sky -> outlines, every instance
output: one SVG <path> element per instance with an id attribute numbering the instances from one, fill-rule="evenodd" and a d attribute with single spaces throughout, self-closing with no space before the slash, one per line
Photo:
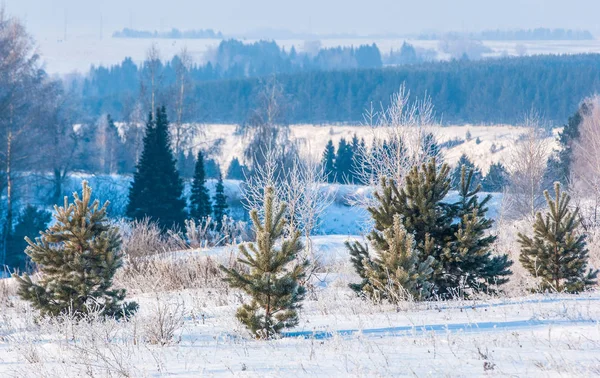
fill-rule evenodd
<path id="1" fill-rule="evenodd" d="M 417 33 L 427 31 L 478 31 L 488 29 L 509 29 L 542 27 L 557 28 L 586 29 L 597 35 L 600 34 L 600 24 L 597 20 L 600 13 L 600 0 L 590 0 L 371 0 L 181 0 L 2 0 L 8 13 L 19 18 L 25 22 L 29 31 L 38 39 L 62 37 L 66 29 L 68 37 L 87 36 L 110 36 L 114 31 L 127 27 L 150 30 L 163 30 L 173 27 L 181 29 L 199 29 L 210 28 L 221 31 L 225 34 L 239 34 L 260 29 L 284 29 L 297 32 L 321 34 L 334 33 L 376 34 L 383 33 Z"/>

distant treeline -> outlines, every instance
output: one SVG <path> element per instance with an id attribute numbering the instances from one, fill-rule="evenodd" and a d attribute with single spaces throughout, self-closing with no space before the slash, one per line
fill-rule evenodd
<path id="1" fill-rule="evenodd" d="M 438 115 L 446 123 L 501 123 L 518 122 L 534 108 L 547 120 L 562 123 L 573 113 L 581 99 L 600 90 L 600 54 L 582 54 L 576 55 L 523 57 L 470 61 L 457 60 L 449 62 L 426 63 L 386 68 L 295 72 L 292 68 L 275 76 L 285 96 L 287 106 L 285 117 L 289 123 L 364 122 L 363 113 L 372 103 L 377 108 L 388 103 L 390 97 L 404 81 L 413 96 L 430 95 Z M 190 121 L 210 122 L 245 123 L 257 107 L 257 95 L 264 86 L 265 76 L 277 71 L 266 63 L 264 65 L 198 66 L 190 68 L 186 102 Z M 81 86 L 82 101 L 89 115 L 109 113 L 118 119 L 127 118 L 132 104 L 138 100 L 148 74 L 148 64 L 138 68 L 129 58 L 115 67 L 93 69 Z M 174 65 L 174 61 L 160 67 L 161 82 L 157 84 L 157 101 L 169 104 L 176 79 Z M 234 79 L 246 75 L 258 77 Z"/>
<path id="2" fill-rule="evenodd" d="M 455 38 L 460 39 L 465 38 L 481 40 L 570 40 L 593 40 L 594 36 L 587 30 L 555 29 L 543 28 L 538 28 L 534 29 L 504 30 L 487 30 L 479 32 L 463 32 L 433 33 L 427 33 L 419 35 L 417 39 L 424 40 L 439 40 L 451 38 Z"/>
<path id="3" fill-rule="evenodd" d="M 125 28 L 120 31 L 115 31 L 112 35 L 113 38 L 154 38 L 177 39 L 222 39 L 223 37 L 221 32 L 210 29 L 190 30 L 182 31 L 176 28 L 173 28 L 169 31 L 162 32 L 154 31 L 137 30 L 135 29 Z"/>

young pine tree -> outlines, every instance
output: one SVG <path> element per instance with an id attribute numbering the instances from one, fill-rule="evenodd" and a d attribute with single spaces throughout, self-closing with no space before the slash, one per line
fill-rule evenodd
<path id="1" fill-rule="evenodd" d="M 19 283 L 18 295 L 30 302 L 45 315 L 56 316 L 63 314 L 70 314 L 80 318 L 92 310 L 99 309 L 102 315 L 119 318 L 130 315 L 138 308 L 135 302 L 123 303 L 126 293 L 124 289 L 112 289 L 112 282 L 115 272 L 122 264 L 120 235 L 117 227 L 111 225 L 107 213 L 108 201 L 101 208 L 98 199 L 91 203 L 92 190 L 84 180 L 81 198 L 74 192 L 74 203 L 69 204 L 65 196 L 64 207 L 55 206 L 55 215 L 56 223 L 47 230 L 34 242 L 27 237 L 28 246 L 26 252 L 31 259 L 40 269 L 41 279 L 35 284 L 29 275 L 14 276 Z"/>
<path id="2" fill-rule="evenodd" d="M 199 151 L 197 157 L 192 184 L 190 201 L 191 203 L 190 216 L 196 219 L 202 220 L 210 216 L 212 212 L 210 195 L 208 190 L 206 187 L 206 183 L 204 167 L 204 160 L 202 151 Z"/>
<path id="3" fill-rule="evenodd" d="M 297 310 L 301 307 L 301 302 L 304 298 L 305 288 L 299 284 L 305 277 L 308 262 L 295 263 L 298 254 L 302 249 L 299 231 L 281 241 L 286 225 L 286 205 L 282 204 L 277 211 L 274 207 L 274 191 L 272 187 L 267 187 L 265 191 L 264 210 L 264 221 L 260 221 L 257 209 L 251 210 L 251 218 L 253 223 L 256 239 L 254 243 L 245 244 L 240 246 L 241 257 L 237 261 L 247 267 L 249 271 L 230 269 L 220 266 L 226 275 L 225 281 L 229 283 L 231 287 L 241 289 L 247 293 L 252 299 L 250 303 L 243 304 L 237 311 L 237 317 L 252 333 L 255 337 L 267 339 L 272 338 L 284 328 L 296 326 L 298 322 Z"/>
<path id="4" fill-rule="evenodd" d="M 217 224 L 217 229 L 220 229 L 222 227 L 222 223 L 224 218 L 227 214 L 228 205 L 227 204 L 227 197 L 224 193 L 224 187 L 222 177 L 223 176 L 219 175 L 215 190 L 214 205 L 213 209 L 214 213 L 215 220 Z"/>
<path id="5" fill-rule="evenodd" d="M 459 190 L 460 188 L 462 171 L 463 167 L 467 169 L 467 171 L 473 171 L 473 175 L 472 180 L 475 186 L 479 185 L 482 181 L 483 176 L 481 170 L 469 159 L 467 155 L 462 154 L 457 164 L 452 173 L 451 179 L 453 188 Z"/>
<path id="6" fill-rule="evenodd" d="M 573 212 L 569 208 L 570 197 L 565 192 L 561 192 L 560 184 L 555 182 L 555 199 L 551 198 L 548 191 L 544 192 L 549 209 L 545 216 L 538 212 L 533 226 L 534 232 L 533 238 L 519 233 L 519 242 L 521 246 L 520 260 L 524 267 L 535 277 L 540 279 L 539 288 L 544 291 L 569 292 L 573 293 L 580 292 L 595 284 L 598 271 L 590 269 L 586 271 L 588 263 L 588 251 L 586 245 L 586 236 L 578 232 L 580 225 L 578 207 Z"/>
<path id="7" fill-rule="evenodd" d="M 460 288 L 467 288 L 482 292 L 489 292 L 494 286 L 494 292 L 498 286 L 508 282 L 508 276 L 513 273 L 508 269 L 512 264 L 507 255 L 492 256 L 492 247 L 497 237 L 488 233 L 493 225 L 493 220 L 486 217 L 488 203 L 492 197 L 488 194 L 481 201 L 478 194 L 481 190 L 481 185 L 473 182 L 475 174 L 474 170 L 469 170 L 463 165 L 461 172 L 458 202 L 454 204 L 455 216 L 458 220 L 455 239 L 449 252 L 444 253 L 441 260 L 444 266 L 446 286 Z"/>
<path id="8" fill-rule="evenodd" d="M 386 300 L 396 304 L 402 300 L 427 298 L 431 293 L 432 286 L 429 281 L 432 271 L 431 265 L 434 259 L 430 256 L 422 261 L 419 257 L 419 251 L 415 248 L 414 237 L 406 231 L 402 224 L 400 215 L 396 214 L 392 226 L 379 235 L 385 243 L 377 243 L 374 237 L 368 236 L 376 252 L 376 256 L 372 259 L 367 255 L 362 255 L 365 281 L 361 291 L 376 302 Z M 349 249 L 367 249 L 357 243 Z M 374 229 L 373 233 L 378 233 Z"/>
<path id="9" fill-rule="evenodd" d="M 324 173 L 326 177 L 328 183 L 332 183 L 336 181 L 335 162 L 335 148 L 333 144 L 332 140 L 329 140 L 323 153 L 322 162 Z"/>
<path id="10" fill-rule="evenodd" d="M 7 248 L 6 265 L 12 269 L 16 269 L 22 272 L 27 270 L 29 259 L 25 251 L 28 245 L 25 237 L 34 238 L 39 234 L 40 230 L 44 230 L 47 226 L 51 219 L 51 214 L 44 210 L 40 210 L 29 204 L 22 212 L 14 229 L 7 237 Z"/>
<path id="11" fill-rule="evenodd" d="M 185 211 L 186 203 L 183 193 L 183 185 L 176 167 L 176 162 L 171 151 L 166 110 L 164 106 L 156 111 L 156 123 L 150 113 L 146 128 L 146 134 L 144 138 L 144 147 L 129 192 L 129 202 L 127 208 L 127 215 L 134 219 L 142 219 L 147 217 L 157 222 L 164 227 L 169 227 L 181 225 L 186 217 Z"/>

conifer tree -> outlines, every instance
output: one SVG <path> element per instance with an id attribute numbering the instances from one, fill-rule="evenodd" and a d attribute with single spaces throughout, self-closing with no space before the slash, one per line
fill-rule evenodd
<path id="1" fill-rule="evenodd" d="M 430 277 L 433 270 L 431 266 L 434 258 L 430 256 L 423 260 L 419 259 L 419 251 L 415 248 L 414 237 L 406 231 L 402 224 L 400 215 L 396 214 L 392 226 L 384 231 L 381 236 L 385 242 L 380 245 L 375 242 L 373 246 L 376 251 L 376 256 L 372 260 L 368 255 L 363 257 L 367 261 L 363 261 L 365 284 L 361 290 L 374 301 L 386 300 L 392 303 L 397 303 L 402 300 L 426 298 L 430 296 L 433 286 L 430 282 Z M 373 237 L 368 238 L 373 241 Z"/>
<path id="2" fill-rule="evenodd" d="M 492 286 L 496 287 L 507 282 L 508 276 L 513 273 L 508 269 L 512 264 L 507 255 L 492 256 L 492 247 L 497 237 L 488 233 L 493 225 L 493 220 L 486 217 L 488 202 L 492 199 L 491 195 L 485 196 L 481 201 L 478 195 L 481 190 L 481 185 L 473 182 L 475 172 L 463 166 L 461 172 L 461 178 L 459 188 L 459 201 L 454 205 L 456 213 L 454 217 L 459 220 L 451 253 L 445 253 L 441 260 L 444 265 L 445 277 L 445 285 L 449 287 L 473 289 L 479 291 L 489 291 Z"/>
<path id="3" fill-rule="evenodd" d="M 118 318 L 131 315 L 138 308 L 135 302 L 123 303 L 126 294 L 125 289 L 112 289 L 112 282 L 115 271 L 122 266 L 121 245 L 121 238 L 117 227 L 111 225 L 107 213 L 108 201 L 101 208 L 98 199 L 91 203 L 92 191 L 85 180 L 82 184 L 82 195 L 74 194 L 74 203 L 69 204 L 66 196 L 63 207 L 55 206 L 55 216 L 56 223 L 43 233 L 34 242 L 27 237 L 28 246 L 26 252 L 33 262 L 37 264 L 42 275 L 40 280 L 34 283 L 29 275 L 14 276 L 19 283 L 18 295 L 30 302 L 45 315 L 56 316 L 63 314 L 70 314 L 79 318 L 92 310 L 99 309 L 102 315 Z"/>
<path id="4" fill-rule="evenodd" d="M 335 168 L 335 148 L 331 139 L 330 139 L 325 148 L 322 159 L 322 163 L 325 175 L 328 183 L 332 183 L 336 181 Z"/>
<path id="5" fill-rule="evenodd" d="M 137 219 L 149 218 L 157 222 L 164 227 L 170 227 L 182 224 L 186 216 L 185 212 L 186 202 L 183 196 L 183 185 L 176 167 L 176 162 L 171 151 L 166 110 L 164 106 L 156 110 L 156 122 L 150 113 L 146 128 L 146 134 L 144 138 L 144 147 L 129 193 L 129 202 L 127 208 L 127 215 L 132 218 Z"/>
<path id="6" fill-rule="evenodd" d="M 223 218 L 227 215 L 227 211 L 228 207 L 227 202 L 227 198 L 224 192 L 224 187 L 222 177 L 220 174 L 215 189 L 214 205 L 213 209 L 216 223 L 217 223 L 217 228 L 220 229 L 222 225 Z"/>
<path id="7" fill-rule="evenodd" d="M 225 281 L 232 287 L 242 289 L 252 298 L 251 302 L 243 304 L 237 311 L 237 317 L 252 333 L 255 337 L 268 339 L 273 337 L 284 328 L 292 327 L 298 324 L 298 318 L 297 311 L 300 307 L 305 294 L 305 288 L 299 284 L 305 277 L 308 262 L 295 263 L 298 254 L 303 248 L 299 239 L 301 234 L 297 232 L 287 238 L 282 238 L 286 227 L 286 205 L 282 204 L 279 209 L 274 209 L 274 191 L 272 187 L 267 187 L 265 191 L 264 210 L 264 221 L 260 221 L 257 209 L 251 210 L 251 217 L 255 233 L 255 242 L 241 245 L 240 250 L 242 256 L 238 258 L 238 262 L 246 266 L 248 270 L 229 269 L 221 266 L 226 275 Z"/>
<path id="8" fill-rule="evenodd" d="M 380 250 L 385 250 L 389 247 L 384 235 L 385 230 L 393 226 L 394 216 L 399 215 L 405 230 L 415 238 L 415 248 L 419 254 L 421 261 L 433 256 L 431 279 L 436 293 L 443 296 L 466 295 L 465 288 L 474 291 L 487 290 L 491 284 L 499 285 L 505 282 L 510 264 L 506 256 L 492 257 L 490 247 L 495 238 L 485 235 L 491 226 L 491 220 L 485 218 L 487 199 L 479 202 L 477 194 L 481 188 L 472 189 L 472 175 L 463 177 L 459 201 L 451 203 L 444 201 L 450 189 L 449 168 L 447 164 L 438 165 L 433 158 L 428 164 L 424 164 L 420 167 L 413 167 L 406 178 L 405 187 L 400 190 L 392 180 L 382 178 L 381 187 L 374 195 L 379 205 L 368 209 L 375 223 L 376 232 L 370 233 L 370 242 Z M 359 245 L 354 245 L 350 250 L 351 258 L 357 272 L 363 280 L 360 284 L 350 285 L 356 291 L 361 291 L 369 282 L 366 272 L 370 263 L 367 250 Z"/>
<path id="9" fill-rule="evenodd" d="M 228 168 L 226 176 L 227 179 L 236 180 L 243 180 L 245 179 L 244 172 L 244 168 L 240 163 L 237 157 L 233 157 L 231 161 Z"/>
<path id="10" fill-rule="evenodd" d="M 481 170 L 470 160 L 466 154 L 462 154 L 457 164 L 452 173 L 452 178 L 451 176 L 452 183 L 452 187 L 459 191 L 461 182 L 462 168 L 464 167 L 469 171 L 473 171 L 473 176 L 472 178 L 474 187 L 475 186 L 479 185 L 482 181 L 483 176 Z"/>
<path id="11" fill-rule="evenodd" d="M 190 215 L 195 219 L 202 220 L 210 216 L 212 212 L 210 195 L 208 190 L 206 187 L 206 183 L 204 167 L 204 161 L 202 151 L 199 151 L 197 157 L 192 184 L 190 201 L 191 203 Z"/>
<path id="12" fill-rule="evenodd" d="M 508 179 L 509 175 L 505 167 L 500 163 L 496 163 L 491 165 L 488 173 L 485 177 L 482 182 L 482 190 L 486 192 L 502 192 L 508 183 Z"/>
<path id="13" fill-rule="evenodd" d="M 12 269 L 17 269 L 24 272 L 27 268 L 29 258 L 25 252 L 27 245 L 26 237 L 35 238 L 41 230 L 45 229 L 51 219 L 51 214 L 44 210 L 39 210 L 34 206 L 28 205 L 20 215 L 18 222 L 13 231 L 7 236 L 7 249 L 6 264 Z"/>
<path id="14" fill-rule="evenodd" d="M 539 288 L 544 291 L 569 292 L 575 293 L 580 292 L 596 284 L 597 270 L 587 269 L 588 261 L 588 250 L 586 244 L 586 235 L 579 232 L 580 222 L 579 209 L 575 208 L 572 212 L 569 208 L 570 196 L 566 193 L 561 191 L 560 183 L 555 182 L 555 198 L 551 198 L 547 190 L 544 194 L 548 205 L 548 211 L 544 216 L 538 212 L 533 226 L 534 232 L 533 238 L 519 233 L 519 242 L 521 246 L 520 260 L 524 267 L 535 277 L 540 279 Z"/>
<path id="15" fill-rule="evenodd" d="M 339 143 L 337 153 L 335 160 L 335 169 L 337 182 L 342 183 L 353 183 L 353 174 L 352 170 L 353 164 L 353 157 L 352 146 L 348 144 L 344 138 L 342 138 Z"/>

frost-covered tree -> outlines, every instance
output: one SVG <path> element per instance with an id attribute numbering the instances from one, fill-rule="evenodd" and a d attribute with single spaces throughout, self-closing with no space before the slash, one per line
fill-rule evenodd
<path id="1" fill-rule="evenodd" d="M 259 219 L 259 212 L 255 209 L 251 211 L 251 217 L 255 233 L 255 242 L 241 245 L 240 250 L 241 255 L 238 259 L 239 263 L 245 266 L 247 270 L 230 269 L 220 266 L 226 275 L 225 281 L 232 287 L 241 289 L 252 298 L 250 303 L 245 303 L 238 310 L 236 316 L 252 333 L 255 337 L 268 339 L 273 337 L 284 328 L 292 327 L 298 324 L 298 316 L 297 311 L 300 307 L 305 294 L 305 288 L 299 284 L 304 278 L 308 265 L 307 261 L 297 262 L 298 253 L 303 249 L 300 239 L 300 233 L 296 232 L 287 238 L 283 235 L 286 228 L 286 204 L 281 204 L 278 210 L 274 207 L 274 189 L 268 186 L 265 190 L 264 211 L 264 220 Z"/>
<path id="2" fill-rule="evenodd" d="M 69 314 L 80 317 L 91 311 L 99 310 L 102 315 L 119 318 L 131 315 L 137 308 L 136 302 L 123 302 L 126 294 L 125 289 L 113 289 L 113 276 L 122 265 L 121 246 L 121 238 L 117 227 L 111 225 L 107 213 L 108 201 L 101 208 L 98 200 L 91 202 L 92 190 L 85 180 L 82 184 L 82 195 L 74 194 L 74 203 L 69 204 L 66 196 L 63 207 L 55 206 L 55 224 L 33 241 L 27 237 L 28 246 L 26 252 L 31 259 L 39 268 L 41 275 L 40 281 L 34 282 L 28 274 L 22 276 L 14 275 L 19 284 L 18 294 L 25 300 L 30 302 L 45 315 L 56 316 L 63 314 Z"/>
<path id="3" fill-rule="evenodd" d="M 548 205 L 548 211 L 544 216 L 538 212 L 533 226 L 534 232 L 533 238 L 519 233 L 519 242 L 521 246 L 520 260 L 523 265 L 532 275 L 540 280 L 540 289 L 561 292 L 580 292 L 596 284 L 597 270 L 587 269 L 589 256 L 586 244 L 586 235 L 578 230 L 580 226 L 579 209 L 572 210 L 569 208 L 570 196 L 566 193 L 561 191 L 558 181 L 555 185 L 555 198 L 551 198 L 547 190 L 544 194 Z"/>

